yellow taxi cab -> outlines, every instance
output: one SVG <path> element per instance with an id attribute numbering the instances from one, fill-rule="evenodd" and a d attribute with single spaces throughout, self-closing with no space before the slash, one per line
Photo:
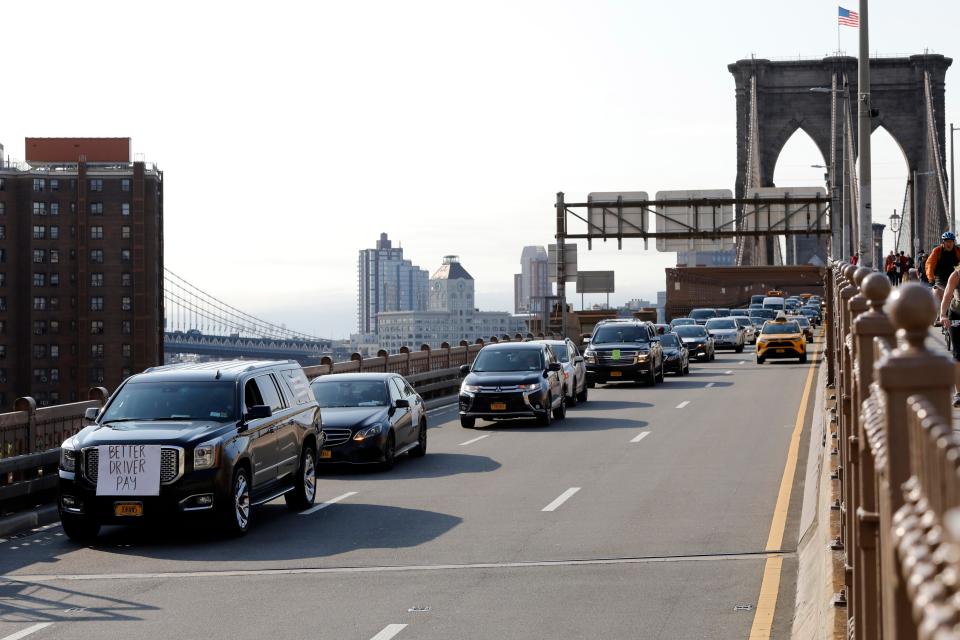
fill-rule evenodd
<path id="1" fill-rule="evenodd" d="M 756 354 L 757 364 L 763 364 L 767 359 L 798 358 L 800 363 L 805 363 L 807 359 L 806 348 L 807 341 L 803 331 L 796 321 L 788 320 L 785 314 L 780 312 L 774 320 L 765 322 L 756 343 Z"/>

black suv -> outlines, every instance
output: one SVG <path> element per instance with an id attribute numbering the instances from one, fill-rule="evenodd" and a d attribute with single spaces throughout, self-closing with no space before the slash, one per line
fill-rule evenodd
<path id="1" fill-rule="evenodd" d="M 164 366 L 149 369 L 124 381 L 100 411 L 88 408 L 87 419 L 93 422 L 61 445 L 59 512 L 66 535 L 75 541 L 95 538 L 102 523 L 125 524 L 182 514 L 212 514 L 230 534 L 245 534 L 251 522 L 251 507 L 283 495 L 289 507 L 300 510 L 313 504 L 316 492 L 315 463 L 324 443 L 319 407 L 297 362 L 260 362 L 238 361 Z"/>
<path id="2" fill-rule="evenodd" d="M 566 416 L 565 394 L 562 378 L 562 366 L 549 345 L 540 342 L 504 343 L 485 346 L 478 354 L 472 365 L 461 366 L 460 375 L 464 378 L 459 395 L 459 411 L 462 428 L 473 428 L 478 418 L 490 420 L 535 417 L 541 426 L 548 426 L 553 418 L 562 419 Z"/>
<path id="3" fill-rule="evenodd" d="M 591 387 L 598 383 L 622 381 L 632 381 L 645 382 L 651 386 L 664 379 L 664 360 L 659 336 L 654 325 L 649 322 L 637 320 L 612 320 L 599 323 L 596 327 L 584 355 L 587 365 L 588 383 Z"/>

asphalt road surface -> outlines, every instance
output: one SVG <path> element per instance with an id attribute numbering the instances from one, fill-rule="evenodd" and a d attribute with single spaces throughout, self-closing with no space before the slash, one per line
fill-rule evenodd
<path id="1" fill-rule="evenodd" d="M 255 510 L 253 530 L 243 539 L 222 539 L 212 532 L 173 525 L 163 529 L 105 528 L 95 546 L 83 549 L 68 541 L 56 525 L 0 542 L 0 640 L 79 638 L 306 638 L 378 640 L 514 638 L 625 639 L 747 638 L 752 630 L 767 558 L 783 558 L 771 638 L 788 638 L 795 590 L 797 525 L 802 494 L 804 444 L 797 469 L 785 483 L 792 488 L 781 549 L 767 548 L 788 452 L 811 363 L 778 362 L 757 366 L 750 347 L 744 354 L 720 353 L 714 363 L 692 363 L 690 377 L 670 377 L 655 388 L 616 384 L 591 390 L 590 400 L 547 429 L 519 421 L 462 430 L 453 407 L 431 411 L 428 453 L 422 460 L 401 458 L 393 471 L 323 470 L 318 485 L 318 509 L 291 514 L 280 500 Z"/>

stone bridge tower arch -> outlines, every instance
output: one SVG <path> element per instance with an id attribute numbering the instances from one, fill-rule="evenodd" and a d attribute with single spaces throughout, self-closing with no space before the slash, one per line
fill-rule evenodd
<path id="1" fill-rule="evenodd" d="M 775 165 L 783 146 L 798 128 L 803 129 L 813 140 L 830 166 L 832 210 L 842 212 L 840 159 L 843 153 L 843 109 L 849 108 L 852 144 L 857 145 L 857 58 L 837 56 L 814 60 L 774 61 L 763 59 L 742 60 L 727 66 L 735 81 L 737 124 L 737 163 L 736 196 L 741 197 L 749 184 L 754 187 L 772 186 Z M 899 58 L 877 58 L 871 60 L 871 96 L 873 108 L 879 112 L 871 129 L 883 125 L 903 151 L 910 175 L 939 169 L 939 174 L 919 179 L 915 227 L 922 246 L 929 248 L 948 224 L 944 198 L 946 192 L 944 114 L 944 79 L 952 60 L 936 53 Z M 815 256 L 826 259 L 826 240 L 806 237 L 798 239 L 797 262 L 808 262 Z M 926 87 L 927 77 L 930 83 L 931 109 L 927 108 Z M 811 88 L 837 88 L 836 92 L 814 92 Z"/>

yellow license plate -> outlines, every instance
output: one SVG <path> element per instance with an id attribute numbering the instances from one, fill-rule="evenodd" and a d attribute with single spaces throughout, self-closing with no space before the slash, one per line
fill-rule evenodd
<path id="1" fill-rule="evenodd" d="M 491 402 L 490 407 L 492 411 L 504 411 L 507 409 L 507 405 L 504 403 L 492 403 Z"/>
<path id="2" fill-rule="evenodd" d="M 128 503 L 116 503 L 114 508 L 115 516 L 122 517 L 132 516 L 137 517 L 143 515 L 143 504 L 139 502 L 132 502 Z"/>
<path id="3" fill-rule="evenodd" d="M 332 457 L 332 451 L 328 450 L 321 450 L 320 454 L 320 458 L 323 459 L 328 459 Z"/>
<path id="4" fill-rule="evenodd" d="M 785 350 L 783 349 L 778 349 L 777 348 L 776 353 L 781 354 L 785 353 Z"/>
<path id="5" fill-rule="evenodd" d="M 610 374 L 611 377 L 620 377 L 622 376 L 622 372 L 620 371 L 611 371 Z"/>

